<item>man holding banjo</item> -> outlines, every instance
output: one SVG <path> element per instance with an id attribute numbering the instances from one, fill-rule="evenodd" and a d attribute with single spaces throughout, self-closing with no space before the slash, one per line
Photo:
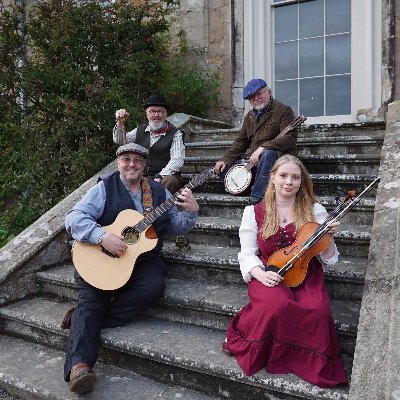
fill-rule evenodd
<path id="1" fill-rule="evenodd" d="M 263 79 L 251 79 L 244 88 L 243 98 L 249 100 L 252 109 L 245 115 L 242 129 L 238 136 L 216 164 L 214 168 L 217 174 L 223 173 L 226 168 L 236 161 L 235 165 L 226 171 L 225 186 L 227 191 L 236 194 L 244 194 L 247 188 L 251 186 L 253 169 L 257 169 L 249 200 L 249 205 L 256 204 L 263 199 L 269 176 L 270 171 L 277 158 L 284 154 L 297 155 L 297 132 L 291 125 L 295 118 L 293 110 L 288 106 L 272 98 L 271 90 Z M 237 161 L 246 153 L 250 154 L 249 162 L 241 160 L 241 165 L 237 165 Z M 246 177 L 242 176 L 244 171 Z"/>

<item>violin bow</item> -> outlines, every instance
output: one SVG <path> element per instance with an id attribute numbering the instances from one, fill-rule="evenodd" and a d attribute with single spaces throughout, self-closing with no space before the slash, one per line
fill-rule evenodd
<path id="1" fill-rule="evenodd" d="M 330 213 L 328 217 L 310 237 L 303 246 L 310 247 L 324 235 L 329 229 L 329 223 L 334 220 L 339 220 L 345 216 L 366 194 L 370 192 L 374 185 L 381 181 L 378 176 L 374 181 L 363 190 L 357 197 L 353 199 L 355 195 L 355 191 L 349 191 L 344 200 Z"/>

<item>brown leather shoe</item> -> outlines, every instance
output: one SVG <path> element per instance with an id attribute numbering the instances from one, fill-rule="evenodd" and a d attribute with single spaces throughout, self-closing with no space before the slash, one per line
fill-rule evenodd
<path id="1" fill-rule="evenodd" d="M 75 393 L 82 394 L 90 391 L 93 389 L 96 379 L 95 375 L 87 363 L 78 363 L 72 367 L 70 375 L 70 390 Z"/>
<path id="2" fill-rule="evenodd" d="M 222 345 L 222 351 L 229 356 L 233 356 L 233 354 L 230 350 L 228 346 L 226 341 L 224 341 Z"/>
<path id="3" fill-rule="evenodd" d="M 61 322 L 60 327 L 63 329 L 70 329 L 71 324 L 71 320 L 72 314 L 75 309 L 75 307 L 72 307 L 66 311 Z"/>

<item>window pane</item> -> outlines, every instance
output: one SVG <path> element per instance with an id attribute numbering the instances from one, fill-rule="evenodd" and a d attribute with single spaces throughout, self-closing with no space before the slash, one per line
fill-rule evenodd
<path id="1" fill-rule="evenodd" d="M 340 35 L 328 37 L 326 39 L 326 73 L 330 74 L 351 73 L 351 37 L 349 33 L 344 35 Z"/>
<path id="2" fill-rule="evenodd" d="M 351 114 L 351 76 L 337 76 L 335 77 L 326 77 L 326 100 L 327 106 L 326 115 L 347 115 Z"/>
<path id="3" fill-rule="evenodd" d="M 291 106 L 295 114 L 298 112 L 298 80 L 291 80 L 293 81 L 275 82 L 275 92 L 274 96 L 280 101 L 287 105 Z"/>
<path id="4" fill-rule="evenodd" d="M 324 74 L 324 59 L 323 38 L 313 39 L 301 40 L 300 43 L 299 53 L 300 59 L 300 77 L 310 77 Z"/>
<path id="5" fill-rule="evenodd" d="M 298 68 L 297 63 L 298 57 L 297 44 L 297 40 L 296 42 L 282 43 L 275 45 L 275 79 L 279 80 L 297 78 L 298 74 Z"/>
<path id="6" fill-rule="evenodd" d="M 307 117 L 321 116 L 324 115 L 324 78 L 313 78 L 311 79 L 305 79 L 300 81 L 300 113 L 305 115 Z"/>
<path id="7" fill-rule="evenodd" d="M 326 34 L 331 34 L 351 31 L 351 0 L 326 0 Z"/>
<path id="8" fill-rule="evenodd" d="M 323 27 L 324 25 L 324 20 L 323 13 L 324 9 L 323 0 L 318 0 L 302 3 L 300 3 L 300 8 L 299 27 L 300 25 L 299 34 L 299 38 L 305 38 L 319 36 L 323 35 L 324 31 Z"/>
<path id="9" fill-rule="evenodd" d="M 298 24 L 297 11 L 298 7 L 296 3 L 288 6 L 276 8 L 275 11 L 275 42 L 291 40 L 297 39 L 298 33 Z"/>

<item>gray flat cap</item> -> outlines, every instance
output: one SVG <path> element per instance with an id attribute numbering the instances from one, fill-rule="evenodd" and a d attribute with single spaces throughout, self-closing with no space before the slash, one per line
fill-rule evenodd
<path id="1" fill-rule="evenodd" d="M 115 155 L 118 156 L 123 153 L 130 152 L 134 152 L 142 155 L 147 159 L 149 155 L 149 151 L 147 149 L 140 145 L 133 143 L 129 143 L 122 145 L 118 148 Z"/>

